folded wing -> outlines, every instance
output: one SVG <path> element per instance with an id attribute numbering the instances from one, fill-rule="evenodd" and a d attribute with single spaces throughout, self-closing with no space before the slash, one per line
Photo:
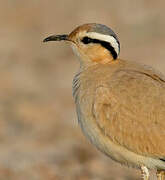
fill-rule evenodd
<path id="1" fill-rule="evenodd" d="M 106 84 L 97 88 L 95 94 L 95 99 L 93 103 L 93 116 L 94 116 L 98 126 L 105 135 L 107 136 L 115 143 L 123 146 L 129 150 L 139 154 L 159 158 L 165 157 L 165 82 L 163 78 L 155 74 L 153 74 L 149 71 L 137 71 L 126 69 L 117 71 Z"/>

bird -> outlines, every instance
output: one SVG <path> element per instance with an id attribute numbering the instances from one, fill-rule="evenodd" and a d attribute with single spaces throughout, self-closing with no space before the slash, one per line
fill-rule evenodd
<path id="1" fill-rule="evenodd" d="M 78 57 L 80 63 L 80 67 L 73 80 L 73 95 L 79 124 L 84 134 L 94 146 L 109 157 L 123 165 L 140 169 L 143 180 L 149 180 L 149 170 L 152 169 L 156 170 L 157 178 L 159 180 L 165 179 L 165 76 L 157 70 L 152 67 L 133 61 L 119 58 L 120 48 L 120 43 L 118 38 L 112 29 L 105 25 L 96 23 L 88 23 L 76 27 L 70 34 L 56 35 L 52 35 L 44 39 L 43 42 L 54 41 L 64 41 L 69 43 Z"/>

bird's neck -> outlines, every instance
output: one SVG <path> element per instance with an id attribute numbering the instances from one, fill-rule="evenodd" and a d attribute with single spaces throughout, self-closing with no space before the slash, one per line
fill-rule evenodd
<path id="1" fill-rule="evenodd" d="M 91 50 L 87 50 L 84 54 L 83 52 L 81 59 L 82 57 L 82 64 L 87 67 L 98 64 L 106 64 L 111 62 L 114 61 L 114 60 L 110 52 L 106 49 L 100 46 L 98 46 L 98 47 L 90 49 Z"/>
<path id="2" fill-rule="evenodd" d="M 93 66 L 97 64 L 107 64 L 113 62 L 111 61 L 115 61 L 113 57 L 109 51 L 101 46 L 94 46 L 96 47 L 92 47 L 85 50 L 81 51 L 81 49 L 78 50 L 77 48 L 73 47 L 73 49 L 75 53 L 79 58 L 81 69 L 85 69 L 91 66 Z"/>

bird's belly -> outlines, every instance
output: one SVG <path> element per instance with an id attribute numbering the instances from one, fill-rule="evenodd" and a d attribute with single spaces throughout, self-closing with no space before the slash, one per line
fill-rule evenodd
<path id="1" fill-rule="evenodd" d="M 112 159 L 120 163 L 131 167 L 140 168 L 141 165 L 144 165 L 148 167 L 149 168 L 164 167 L 165 169 L 165 165 L 156 159 L 151 158 L 136 154 L 137 153 L 132 152 L 125 148 L 115 143 L 108 137 L 104 134 L 103 134 L 97 125 L 94 121 L 94 119 L 87 119 L 85 116 L 78 114 L 79 119 L 79 123 L 84 134 L 90 141 L 93 145 L 94 145 L 102 152 L 108 156 Z"/>
<path id="2" fill-rule="evenodd" d="M 106 136 L 102 134 L 99 128 L 93 123 L 88 120 L 86 120 L 82 117 L 83 118 L 79 119 L 79 123 L 84 134 L 90 141 L 91 143 L 97 147 L 97 149 L 98 149 L 105 154 L 110 157 L 110 158 L 123 164 L 128 164 L 128 162 L 120 151 L 120 147 L 112 143 Z"/>

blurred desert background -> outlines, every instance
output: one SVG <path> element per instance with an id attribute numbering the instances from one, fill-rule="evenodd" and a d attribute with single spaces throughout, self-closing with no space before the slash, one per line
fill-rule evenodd
<path id="1" fill-rule="evenodd" d="M 46 37 L 53 34 L 67 33 L 73 30 L 76 26 L 86 23 L 93 22 L 105 24 L 110 27 L 117 33 L 121 43 L 121 58 L 145 63 L 153 66 L 165 74 L 165 1 L 145 0 L 90 0 L 85 0 L 81 1 L 77 0 L 26 0 L 0 0 L 0 180 L 127 180 L 140 179 L 140 172 L 133 169 L 124 167 L 114 162 L 102 154 L 89 143 L 83 135 L 78 125 L 72 94 L 72 79 L 79 66 L 77 59 L 69 46 L 63 43 L 58 43 L 52 42 L 45 44 L 41 41 Z"/>

